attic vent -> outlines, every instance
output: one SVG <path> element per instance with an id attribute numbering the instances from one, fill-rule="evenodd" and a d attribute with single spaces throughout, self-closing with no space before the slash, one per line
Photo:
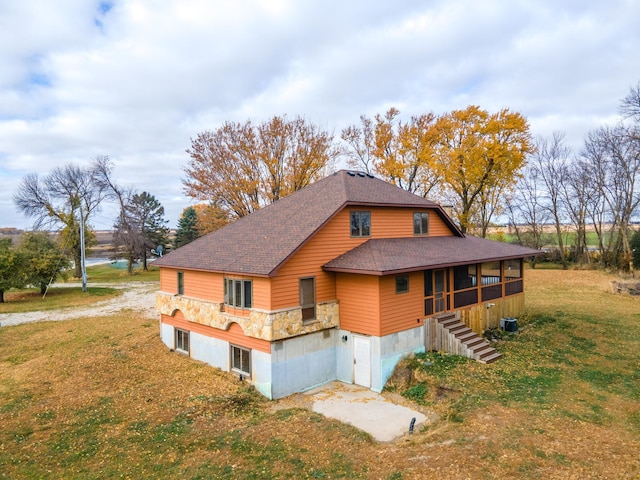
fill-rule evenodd
<path id="1" fill-rule="evenodd" d="M 364 176 L 366 175 L 362 172 L 358 172 L 357 175 L 362 178 L 366 177 Z"/>
<path id="2" fill-rule="evenodd" d="M 354 172 L 350 171 L 348 171 L 347 174 L 353 177 L 355 177 L 356 174 Z"/>

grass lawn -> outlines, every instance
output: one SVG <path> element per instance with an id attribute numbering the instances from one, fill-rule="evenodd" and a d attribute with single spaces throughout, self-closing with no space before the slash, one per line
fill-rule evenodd
<path id="1" fill-rule="evenodd" d="M 76 287 L 53 287 L 49 289 L 44 297 L 40 293 L 40 289 L 28 289 L 9 292 L 5 293 L 5 303 L 0 303 L 0 314 L 9 313 L 19 313 L 33 311 L 47 311 L 56 310 L 62 308 L 89 305 L 99 301 L 107 300 L 119 296 L 122 292 L 112 287 L 99 287 L 87 286 L 87 292 L 83 292 L 80 286 Z"/>
<path id="2" fill-rule="evenodd" d="M 609 276 L 597 271 L 528 270 L 526 274 L 528 314 L 519 320 L 521 332 L 496 343 L 505 358 L 488 366 L 457 357 L 428 354 L 412 360 L 414 383 L 397 390 L 414 401 L 440 413 L 441 421 L 392 444 L 378 444 L 356 429 L 297 407 L 293 399 L 270 403 L 227 374 L 168 350 L 158 339 L 158 321 L 140 318 L 132 312 L 115 316 L 0 328 L 0 478 L 185 478 L 189 479 L 352 478 L 394 479 L 591 478 L 631 479 L 640 476 L 640 360 L 640 299 L 608 294 Z"/>
<path id="3" fill-rule="evenodd" d="M 87 272 L 88 282 L 101 283 L 117 283 L 133 281 L 148 282 L 155 281 L 159 281 L 159 268 L 150 263 L 146 272 L 139 268 L 135 268 L 132 275 L 128 275 L 126 268 L 116 268 L 110 264 L 104 264 L 87 267 Z"/>
<path id="4" fill-rule="evenodd" d="M 115 268 L 110 264 L 87 267 L 87 275 L 88 281 L 87 292 L 82 292 L 81 286 L 54 286 L 48 289 L 47 293 L 43 298 L 38 288 L 5 291 L 5 303 L 0 303 L 0 314 L 9 313 L 17 313 L 33 311 L 44 311 L 55 310 L 60 308 L 90 305 L 97 302 L 111 299 L 121 295 L 122 291 L 115 288 L 102 286 L 94 286 L 94 284 L 116 284 L 126 282 L 159 282 L 159 268 L 149 265 L 149 271 L 145 272 L 137 268 L 132 275 L 127 274 L 126 269 Z M 79 279 L 70 279 L 69 283 L 77 284 Z"/>

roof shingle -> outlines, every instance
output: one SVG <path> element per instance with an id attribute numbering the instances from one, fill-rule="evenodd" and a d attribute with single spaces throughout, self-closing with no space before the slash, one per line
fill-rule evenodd
<path id="1" fill-rule="evenodd" d="M 173 251 L 156 261 L 155 265 L 189 269 L 266 276 L 273 274 L 282 263 L 299 248 L 325 223 L 347 205 L 370 205 L 417 207 L 435 207 L 452 230 L 460 235 L 456 226 L 444 215 L 437 204 L 408 192 L 386 182 L 366 174 L 341 170 L 313 184 L 226 226 Z"/>
<path id="2" fill-rule="evenodd" d="M 393 274 L 451 266 L 485 262 L 489 261 L 538 255 L 543 252 L 526 247 L 469 236 L 461 237 L 449 236 L 447 237 L 420 237 L 385 239 L 371 239 L 361 245 L 325 264 L 323 268 L 328 271 L 356 273 L 375 275 Z"/>

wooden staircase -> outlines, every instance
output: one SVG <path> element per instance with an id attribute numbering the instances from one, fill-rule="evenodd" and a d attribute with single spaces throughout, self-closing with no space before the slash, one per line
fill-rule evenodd
<path id="1" fill-rule="evenodd" d="M 503 356 L 493 348 L 488 341 L 480 336 L 465 325 L 459 318 L 459 312 L 440 314 L 431 320 L 427 334 L 430 338 L 426 347 L 432 350 L 437 350 L 468 357 L 482 363 L 489 364 L 499 359 Z"/>

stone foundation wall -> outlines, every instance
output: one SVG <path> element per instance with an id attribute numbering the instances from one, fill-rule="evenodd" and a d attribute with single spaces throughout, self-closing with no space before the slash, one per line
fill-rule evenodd
<path id="1" fill-rule="evenodd" d="M 255 309 L 250 310 L 249 316 L 237 316 L 224 312 L 224 304 L 161 292 L 157 292 L 156 297 L 156 305 L 159 313 L 171 316 L 178 310 L 182 312 L 186 320 L 227 331 L 231 323 L 237 323 L 242 329 L 245 335 L 269 341 L 274 341 L 323 330 L 339 326 L 339 305 L 337 301 L 323 302 L 316 305 L 316 319 L 308 321 L 302 321 L 302 308 L 294 308 L 286 310 L 270 311 Z"/>

